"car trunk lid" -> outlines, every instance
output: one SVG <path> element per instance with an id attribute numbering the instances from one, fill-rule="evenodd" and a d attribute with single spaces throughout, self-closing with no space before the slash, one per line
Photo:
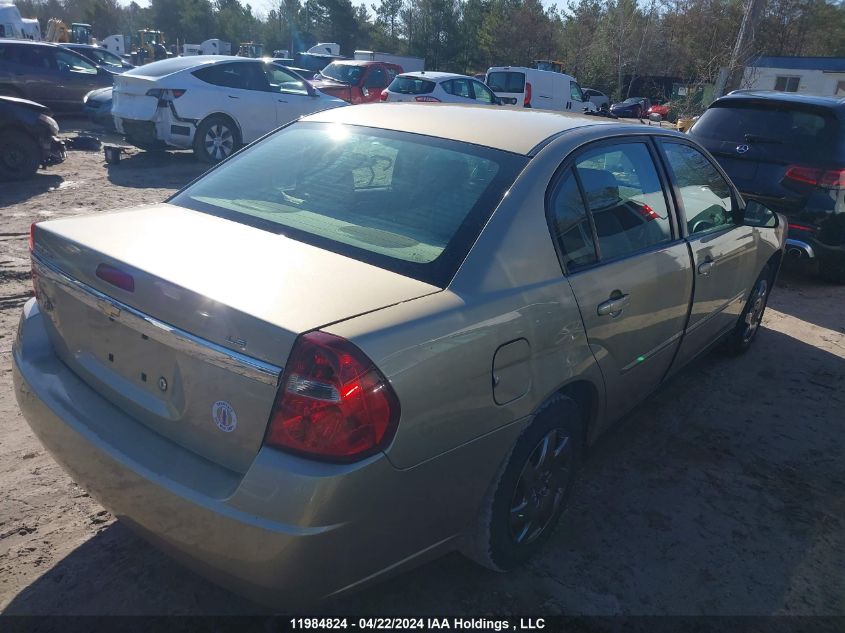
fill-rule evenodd
<path id="1" fill-rule="evenodd" d="M 155 116 L 158 105 L 158 96 L 148 96 L 148 91 L 157 87 L 155 78 L 123 74 L 115 76 L 112 93 L 112 115 L 122 118 L 134 120 L 151 120 Z"/>
<path id="2" fill-rule="evenodd" d="M 150 428 L 210 460 L 238 472 L 245 472 L 261 445 L 283 367 L 298 334 L 363 313 L 437 291 L 436 287 L 278 235 L 203 213 L 165 204 L 143 209 L 38 224 L 33 262 L 39 300 L 53 344 L 61 358 L 95 390 Z"/>

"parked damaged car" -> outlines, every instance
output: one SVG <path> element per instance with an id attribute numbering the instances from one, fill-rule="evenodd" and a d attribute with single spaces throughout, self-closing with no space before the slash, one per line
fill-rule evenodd
<path id="1" fill-rule="evenodd" d="M 148 64 L 115 76 L 111 111 L 117 131 L 130 143 L 142 149 L 191 148 L 200 160 L 211 163 L 222 161 L 240 148 L 278 127 L 312 112 L 348 105 L 345 101 L 322 93 L 293 71 L 269 60 L 222 56 L 176 57 Z"/>
<path id="2" fill-rule="evenodd" d="M 65 148 L 63 143 L 58 137 L 59 127 L 46 106 L 30 101 L 18 98 L 0 96 L 0 180 L 24 180 L 34 175 L 39 167 L 44 167 L 62 162 L 65 158 Z"/>
<path id="3" fill-rule="evenodd" d="M 73 478 L 126 524 L 231 590 L 287 609 L 345 594 L 455 549 L 490 569 L 509 571 L 539 554 L 564 510 L 586 449 L 612 424 L 695 358 L 720 344 L 739 355 L 753 345 L 783 256 L 785 222 L 761 203 L 745 201 L 705 149 L 681 133 L 660 128 L 535 110 L 399 103 L 336 108 L 305 117 L 253 144 L 159 205 L 34 224 L 31 241 L 36 297 L 25 304 L 12 354 L 13 377 L 20 409 L 36 435 Z"/>

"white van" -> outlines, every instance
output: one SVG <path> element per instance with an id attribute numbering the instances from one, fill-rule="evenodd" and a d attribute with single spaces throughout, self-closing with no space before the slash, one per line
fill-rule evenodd
<path id="1" fill-rule="evenodd" d="M 540 70 L 524 67 L 506 67 L 489 67 L 486 76 L 486 85 L 506 104 L 549 110 L 580 112 L 597 110 L 596 106 L 584 95 L 575 78 L 562 73 Z"/>
<path id="2" fill-rule="evenodd" d="M 14 4 L 0 4 L 0 38 L 4 38 L 25 39 L 24 24 L 18 9 Z"/>

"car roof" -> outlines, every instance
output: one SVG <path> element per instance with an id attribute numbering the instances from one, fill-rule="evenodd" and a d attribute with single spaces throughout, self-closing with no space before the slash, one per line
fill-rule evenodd
<path id="1" fill-rule="evenodd" d="M 437 82 L 447 79 L 458 78 L 471 78 L 465 75 L 455 73 L 441 72 L 417 71 L 401 73 L 400 76 L 431 80 Z"/>
<path id="2" fill-rule="evenodd" d="M 627 126 L 632 124 L 589 116 L 531 109 L 450 104 L 393 103 L 388 102 L 330 109 L 302 118 L 306 121 L 346 124 L 393 130 L 449 139 L 526 155 L 551 138 L 568 130 L 590 126 L 606 125 Z"/>
<path id="3" fill-rule="evenodd" d="M 63 46 L 63 44 L 59 44 L 51 42 L 28 40 L 29 39 L 0 38 L 0 43 L 4 44 L 9 43 L 19 45 L 43 46 L 56 47 Z"/>
<path id="4" fill-rule="evenodd" d="M 389 65 L 397 65 L 390 62 L 386 62 L 369 60 L 341 59 L 337 59 L 332 62 L 332 64 L 361 66 L 378 65 L 384 64 Z"/>
<path id="5" fill-rule="evenodd" d="M 812 105 L 845 110 L 845 97 L 801 94 L 797 93 L 761 90 L 736 90 L 718 99 L 715 103 L 725 103 L 737 101 L 760 100 L 807 105 Z"/>
<path id="6" fill-rule="evenodd" d="M 152 70 L 152 76 L 161 77 L 192 68 L 228 62 L 263 62 L 266 58 L 251 58 L 221 55 L 197 55 L 191 56 L 173 57 L 133 68 L 124 74 L 131 76 L 149 76 Z"/>

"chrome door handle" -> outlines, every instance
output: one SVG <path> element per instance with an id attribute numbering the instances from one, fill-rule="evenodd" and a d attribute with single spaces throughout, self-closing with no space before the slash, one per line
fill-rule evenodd
<path id="1" fill-rule="evenodd" d="M 707 260 L 698 265 L 697 269 L 699 274 L 704 275 L 708 275 L 711 271 L 714 265 L 713 260 Z"/>
<path id="2" fill-rule="evenodd" d="M 610 299 L 598 305 L 597 310 L 597 314 L 600 316 L 610 316 L 615 318 L 622 313 L 623 309 L 629 305 L 630 301 L 630 295 L 625 294 L 620 296 Z"/>

